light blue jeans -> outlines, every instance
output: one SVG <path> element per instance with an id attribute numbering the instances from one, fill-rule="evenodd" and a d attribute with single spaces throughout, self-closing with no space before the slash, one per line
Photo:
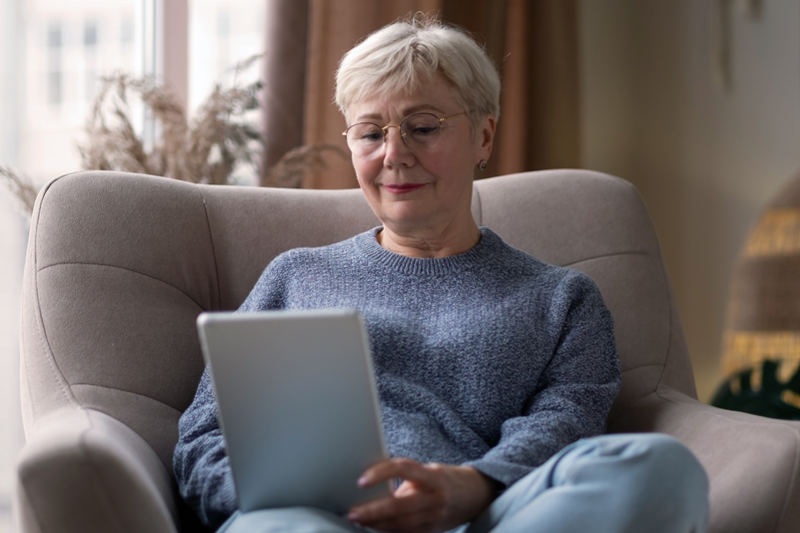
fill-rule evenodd
<path id="1" fill-rule="evenodd" d="M 529 532 L 562 533 L 703 533 L 706 529 L 709 513 L 707 476 L 699 462 L 685 446 L 672 437 L 656 434 L 617 434 L 581 440 L 563 449 L 544 464 L 517 482 L 499 496 L 488 509 L 472 522 L 453 530 L 458 533 L 506 533 Z M 226 533 L 290 532 L 295 533 L 364 533 L 365 529 L 355 525 L 343 518 L 321 510 L 308 508 L 286 508 L 234 514 L 218 531 Z"/>

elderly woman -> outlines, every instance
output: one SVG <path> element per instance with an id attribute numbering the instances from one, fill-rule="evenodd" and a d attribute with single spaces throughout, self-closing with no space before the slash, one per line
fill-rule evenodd
<path id="1" fill-rule="evenodd" d="M 417 19 L 388 25 L 345 54 L 338 71 L 336 99 L 349 125 L 345 132 L 359 184 L 382 226 L 343 242 L 322 248 L 290 250 L 270 263 L 240 310 L 355 308 L 363 313 L 370 338 L 387 446 L 392 459 L 376 464 L 353 482 L 366 487 L 396 479 L 402 481 L 391 496 L 356 507 L 345 517 L 305 508 L 238 513 L 229 464 L 216 417 L 216 406 L 208 374 L 203 376 L 194 402 L 182 417 L 174 464 L 181 493 L 205 523 L 228 531 L 363 531 L 364 526 L 384 531 L 421 532 L 449 530 L 579 532 L 704 532 L 708 513 L 707 478 L 693 455 L 674 439 L 655 435 L 603 436 L 607 414 L 621 383 L 611 317 L 593 281 L 577 271 L 550 266 L 507 245 L 488 228 L 479 228 L 471 216 L 472 180 L 491 155 L 499 108 L 500 78 L 485 52 L 467 34 L 436 21 Z"/>

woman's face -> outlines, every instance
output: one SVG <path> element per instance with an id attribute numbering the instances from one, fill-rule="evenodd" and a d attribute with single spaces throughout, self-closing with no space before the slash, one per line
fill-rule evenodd
<path id="1" fill-rule="evenodd" d="M 400 125 L 405 118 L 414 113 L 430 113 L 440 118 L 455 115 L 442 123 L 441 136 L 434 149 L 428 150 L 417 149 L 404 142 L 397 127 L 389 128 L 385 144 L 375 158 L 366 159 L 353 155 L 352 160 L 360 186 L 374 212 L 388 230 L 405 233 L 457 230 L 459 225 L 470 223 L 473 173 L 477 164 L 490 158 L 495 123 L 491 114 L 484 118 L 473 135 L 465 111 L 457 102 L 452 87 L 440 73 L 414 92 L 357 103 L 348 108 L 349 123 L 372 122 L 381 127 L 388 125 Z"/>

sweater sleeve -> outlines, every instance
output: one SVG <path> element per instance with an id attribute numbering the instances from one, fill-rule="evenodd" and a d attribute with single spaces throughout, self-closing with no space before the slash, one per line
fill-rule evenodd
<path id="1" fill-rule="evenodd" d="M 535 391 L 528 399 L 522 415 L 503 422 L 499 443 L 478 460 L 466 463 L 508 487 L 569 444 L 583 438 L 599 435 L 605 432 L 607 415 L 621 385 L 621 372 L 613 334 L 613 320 L 597 288 L 589 277 L 573 270 L 559 285 L 551 301 L 546 333 L 554 349 L 548 364 L 542 373 Z"/>
<path id="2" fill-rule="evenodd" d="M 173 459 L 173 466 L 179 489 L 183 498 L 198 515 L 203 523 L 215 528 L 222 524 L 237 508 L 236 496 L 231 471 L 223 437 L 217 421 L 217 408 L 210 377 L 207 368 L 202 376 L 194 401 L 181 417 L 179 423 L 179 438 Z"/>
<path id="3" fill-rule="evenodd" d="M 173 458 L 173 466 L 179 490 L 183 498 L 196 513 L 203 523 L 216 528 L 224 522 L 238 507 L 232 475 L 222 433 L 218 424 L 216 399 L 208 369 L 202 375 L 194 401 L 180 418 L 178 426 L 179 436 Z M 245 312 L 280 308 L 283 301 L 282 297 L 287 268 L 286 256 L 279 256 L 265 270 L 249 295 L 238 311 Z"/>

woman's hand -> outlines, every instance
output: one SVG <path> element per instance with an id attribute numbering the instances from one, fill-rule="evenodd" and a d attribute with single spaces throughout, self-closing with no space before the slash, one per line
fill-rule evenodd
<path id="1" fill-rule="evenodd" d="M 350 511 L 348 518 L 353 522 L 387 532 L 418 532 L 422 533 L 447 531 L 472 520 L 490 505 L 497 493 L 498 483 L 471 467 L 453 466 L 433 463 L 424 465 L 409 459 L 392 459 L 377 464 L 368 469 L 358 481 L 359 486 L 366 488 L 398 478 L 404 480 L 392 496 L 357 506 Z"/>

